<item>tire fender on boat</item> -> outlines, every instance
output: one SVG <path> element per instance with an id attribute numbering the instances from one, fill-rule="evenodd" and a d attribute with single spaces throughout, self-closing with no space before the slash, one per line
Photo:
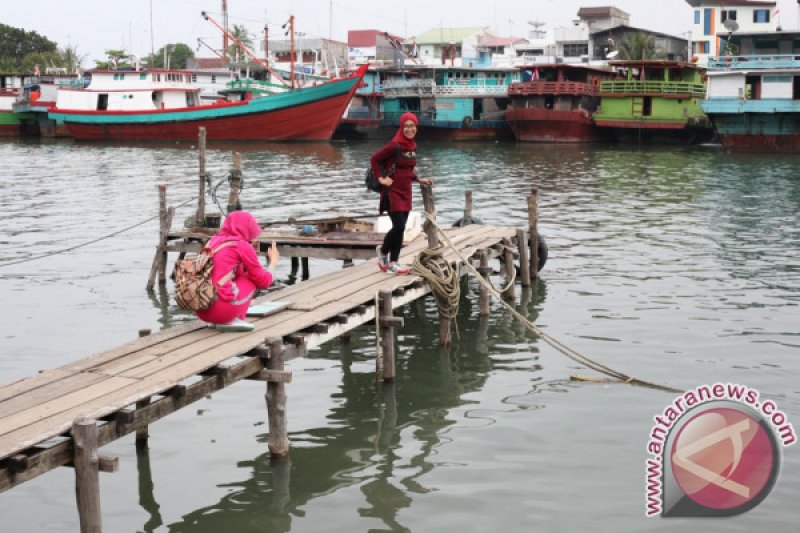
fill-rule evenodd
<path id="1" fill-rule="evenodd" d="M 471 127 L 473 122 L 473 118 L 470 116 L 465 116 L 463 119 L 462 123 L 464 127 Z"/>

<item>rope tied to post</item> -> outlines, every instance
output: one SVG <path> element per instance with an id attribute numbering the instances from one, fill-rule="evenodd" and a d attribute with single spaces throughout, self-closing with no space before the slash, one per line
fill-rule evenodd
<path id="1" fill-rule="evenodd" d="M 458 314 L 460 294 L 459 277 L 456 270 L 444 257 L 445 247 L 441 245 L 434 248 L 427 248 L 419 253 L 414 259 L 411 270 L 412 274 L 423 278 L 427 281 L 436 300 L 438 311 L 444 317 L 454 320 Z"/>
<path id="2" fill-rule="evenodd" d="M 493 287 L 491 283 L 484 279 L 471 263 L 454 245 L 442 228 L 436 222 L 435 218 L 425 212 L 425 217 L 436 229 L 442 237 L 447 246 L 460 258 L 467 269 L 472 273 L 479 283 L 485 286 L 496 299 L 500 303 L 529 330 L 551 346 L 569 358 L 591 369 L 614 378 L 621 382 L 639 385 L 663 391 L 679 393 L 684 391 L 672 387 L 639 379 L 611 368 L 601 363 L 597 362 L 567 346 L 545 332 L 534 324 L 503 299 L 500 293 Z"/>

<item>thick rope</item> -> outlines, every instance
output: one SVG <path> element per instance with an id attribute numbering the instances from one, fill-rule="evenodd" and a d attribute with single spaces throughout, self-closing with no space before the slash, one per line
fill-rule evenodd
<path id="1" fill-rule="evenodd" d="M 593 360 L 562 343 L 536 326 L 503 299 L 501 294 L 488 282 L 482 277 L 469 260 L 465 258 L 434 219 L 426 212 L 425 218 L 432 223 L 444 240 L 449 248 L 455 252 L 462 261 L 468 270 L 470 270 L 479 282 L 484 285 L 495 298 L 504 306 L 528 329 L 557 350 L 569 358 L 591 369 L 624 382 L 669 392 L 680 393 L 684 391 L 667 386 L 639 379 L 616 370 Z"/>
<path id="2" fill-rule="evenodd" d="M 455 269 L 443 256 L 445 249 L 441 245 L 435 248 L 428 248 L 420 252 L 414 259 L 411 270 L 413 274 L 425 279 L 434 294 L 439 312 L 443 317 L 453 320 L 457 317 L 459 307 L 460 293 L 459 278 Z"/>

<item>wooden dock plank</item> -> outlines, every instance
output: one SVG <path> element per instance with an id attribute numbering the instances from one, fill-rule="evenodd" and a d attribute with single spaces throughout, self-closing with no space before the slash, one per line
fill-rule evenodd
<path id="1" fill-rule="evenodd" d="M 0 387 L 0 405 L 20 394 L 19 399 L 5 405 L 10 415 L 0 422 L 0 459 L 67 431 L 76 417 L 83 416 L 100 418 L 150 396 L 166 393 L 170 388 L 233 357 L 244 354 L 261 345 L 267 337 L 284 337 L 312 330 L 314 326 L 337 317 L 347 316 L 332 326 L 332 333 L 322 330 L 304 335 L 312 344 L 322 342 L 374 318 L 373 297 L 377 291 L 405 288 L 408 296 L 395 298 L 393 305 L 418 297 L 430 291 L 426 286 L 414 285 L 419 279 L 413 276 L 389 276 L 378 271 L 372 260 L 343 271 L 332 272 L 269 294 L 256 301 L 279 300 L 293 302 L 293 307 L 263 318 L 251 319 L 256 329 L 247 333 L 220 333 L 196 321 L 150 335 L 33 377 Z M 506 238 L 515 238 L 515 230 L 474 225 L 446 231 L 462 254 L 468 257 L 476 250 L 496 245 Z M 405 248 L 401 258 L 407 262 L 428 244 L 420 239 Z M 29 408 L 22 408 L 26 397 L 37 399 Z M 446 258 L 456 262 L 456 255 L 449 251 Z M 84 379 L 87 386 L 77 388 Z"/>
<path id="2" fill-rule="evenodd" d="M 60 397 L 103 380 L 103 376 L 81 373 L 76 374 L 68 374 L 57 380 L 50 381 L 41 387 L 33 388 L 0 402 L 0 430 L 6 419 L 12 415 L 54 398 Z"/>
<path id="3" fill-rule="evenodd" d="M 109 377 L 98 382 L 78 390 L 59 397 L 55 397 L 5 418 L 0 421 L 0 443 L 4 440 L 11 433 L 46 420 L 57 417 L 62 413 L 74 410 L 79 410 L 99 397 L 103 398 L 127 386 L 137 386 L 136 380 L 116 377 Z M 66 421 L 65 427 L 69 427 L 72 422 Z M 0 449 L 4 448 L 1 443 Z"/>

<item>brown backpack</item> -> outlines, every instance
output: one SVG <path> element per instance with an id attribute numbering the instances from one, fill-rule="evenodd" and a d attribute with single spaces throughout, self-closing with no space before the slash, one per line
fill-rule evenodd
<path id="1" fill-rule="evenodd" d="M 219 250 L 236 242 L 237 241 L 227 241 L 212 249 L 206 246 L 199 253 L 188 255 L 184 258 L 176 261 L 174 270 L 175 282 L 175 298 L 178 305 L 181 309 L 196 311 L 207 310 L 217 299 L 217 289 L 232 279 L 235 269 L 228 273 L 216 283 L 212 282 L 213 257 Z"/>

